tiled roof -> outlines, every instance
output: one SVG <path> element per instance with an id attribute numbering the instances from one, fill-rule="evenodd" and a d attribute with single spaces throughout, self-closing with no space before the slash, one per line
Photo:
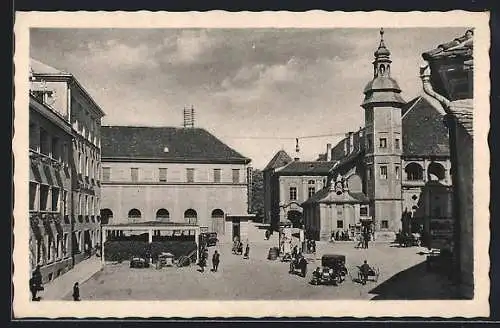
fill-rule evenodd
<path id="1" fill-rule="evenodd" d="M 61 75 L 72 75 L 69 73 L 50 66 L 32 58 L 30 58 L 30 70 L 34 73 L 40 74 Z"/>
<path id="2" fill-rule="evenodd" d="M 103 160 L 110 159 L 118 160 L 123 159 L 150 159 L 168 162 L 201 163 L 209 162 L 226 163 L 249 163 L 251 160 L 243 156 L 225 144 L 207 131 L 201 128 L 154 127 L 112 126 L 101 126 L 101 151 Z"/>
<path id="3" fill-rule="evenodd" d="M 278 169 L 276 172 L 280 175 L 328 175 L 328 174 L 334 166 L 335 162 L 319 161 L 293 161 L 281 169 Z"/>
<path id="4" fill-rule="evenodd" d="M 340 195 L 337 194 L 336 191 L 330 189 L 330 187 L 325 187 L 313 195 L 307 200 L 300 205 L 305 206 L 310 205 L 318 203 L 368 203 L 369 201 L 368 197 L 362 193 L 357 193 L 345 192 Z"/>
<path id="5" fill-rule="evenodd" d="M 473 133 L 473 99 L 465 99 L 463 100 L 457 100 L 450 103 L 450 107 L 449 109 L 456 119 L 465 129 L 472 137 Z"/>
<path id="6" fill-rule="evenodd" d="M 436 48 L 432 50 L 426 52 L 422 54 L 423 60 L 432 60 L 457 57 L 472 58 L 473 50 L 473 29 L 468 29 L 464 35 L 449 42 L 440 45 Z"/>
<path id="7" fill-rule="evenodd" d="M 402 121 L 402 132 L 403 156 L 427 156 L 431 155 L 438 156 L 449 156 L 449 143 L 448 130 L 444 124 L 443 117 L 431 103 L 423 97 L 419 97 L 409 102 Z"/>
<path id="8" fill-rule="evenodd" d="M 289 163 L 293 161 L 293 159 L 283 150 L 279 150 L 274 156 L 264 169 L 264 171 L 277 168 L 282 167 Z"/>

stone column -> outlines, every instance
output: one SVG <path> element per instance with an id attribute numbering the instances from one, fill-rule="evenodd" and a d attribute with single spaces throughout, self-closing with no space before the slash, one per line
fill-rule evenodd
<path id="1" fill-rule="evenodd" d="M 153 229 L 149 229 L 148 232 L 148 242 L 151 243 L 152 243 L 153 239 Z"/>
<path id="2" fill-rule="evenodd" d="M 199 258 L 200 253 L 199 250 L 199 236 L 200 234 L 199 227 L 196 227 L 195 230 L 195 234 L 196 252 L 196 262 L 198 263 L 200 259 Z"/>
<path id="3" fill-rule="evenodd" d="M 423 181 L 426 182 L 428 181 L 428 167 L 429 163 L 427 159 L 424 159 L 423 168 Z"/>
<path id="4" fill-rule="evenodd" d="M 104 233 L 102 233 L 101 248 L 101 259 L 103 265 L 105 262 L 104 245 L 106 241 L 107 233 L 108 232 L 107 229 L 103 229 L 103 232 L 106 232 Z"/>

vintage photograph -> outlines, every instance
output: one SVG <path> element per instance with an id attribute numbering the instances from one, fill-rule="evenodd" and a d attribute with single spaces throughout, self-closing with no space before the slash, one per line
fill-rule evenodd
<path id="1" fill-rule="evenodd" d="M 488 212 L 477 218 L 476 196 L 489 187 L 475 185 L 476 87 L 475 79 L 477 27 L 467 22 L 450 26 L 396 26 L 382 21 L 376 26 L 278 27 L 122 27 L 78 27 L 30 26 L 26 34 L 25 108 L 15 108 L 26 113 L 25 172 L 26 197 L 25 216 L 15 217 L 15 221 L 25 220 L 26 239 L 15 237 L 28 250 L 23 294 L 32 308 L 59 300 L 72 307 L 99 301 L 367 301 L 472 301 L 478 297 L 478 260 L 475 249 L 478 219 L 488 228 Z"/>

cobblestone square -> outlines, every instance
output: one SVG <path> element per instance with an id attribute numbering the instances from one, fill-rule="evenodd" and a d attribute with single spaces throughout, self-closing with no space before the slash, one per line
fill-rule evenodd
<path id="1" fill-rule="evenodd" d="M 418 254 L 425 249 L 415 247 L 407 248 L 399 248 L 387 243 L 373 243 L 369 249 L 355 249 L 352 242 L 326 243 L 318 243 L 316 256 L 309 255 L 309 264 L 306 278 L 288 273 L 289 264 L 278 260 L 274 261 L 267 260 L 267 252 L 274 244 L 268 241 L 252 243 L 249 260 L 231 253 L 231 244 L 221 244 L 216 247 L 221 254 L 221 264 L 218 272 L 212 272 L 207 268 L 204 273 L 199 272 L 199 267 L 193 265 L 184 268 L 170 267 L 159 270 L 152 267 L 145 269 L 130 269 L 127 261 L 120 264 L 107 264 L 103 269 L 81 285 L 81 296 L 83 301 L 88 300 L 299 300 L 368 299 L 438 299 L 451 297 L 451 290 L 440 276 L 425 271 L 425 256 Z M 353 282 L 349 277 L 339 286 L 314 286 L 309 284 L 314 269 L 321 264 L 321 256 L 327 253 L 345 254 L 347 258 L 347 268 L 352 273 L 357 274 L 356 268 L 365 258 L 372 265 L 377 266 L 381 272 L 378 282 L 370 282 L 365 285 Z M 70 293 L 64 299 L 71 300 Z M 210 248 L 210 256 L 215 249 Z"/>

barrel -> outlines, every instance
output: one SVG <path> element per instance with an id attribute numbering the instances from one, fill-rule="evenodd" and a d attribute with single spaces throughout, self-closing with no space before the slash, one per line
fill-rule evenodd
<path id="1" fill-rule="evenodd" d="M 276 260 L 278 257 L 279 249 L 277 247 L 273 247 L 269 249 L 268 258 L 268 260 Z"/>

